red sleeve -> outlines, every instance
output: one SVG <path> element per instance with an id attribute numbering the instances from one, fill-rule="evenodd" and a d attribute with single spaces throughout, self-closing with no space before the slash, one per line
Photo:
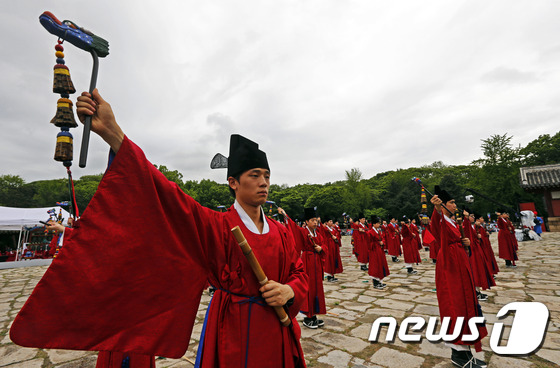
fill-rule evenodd
<path id="1" fill-rule="evenodd" d="M 287 228 L 290 232 L 294 240 L 295 244 L 295 248 L 298 254 L 302 254 L 301 253 L 304 248 L 306 239 L 305 238 L 302 233 L 302 228 L 297 225 L 290 217 L 286 216 L 286 226 Z"/>
<path id="2" fill-rule="evenodd" d="M 103 351 L 119 351 L 179 358 L 186 350 L 198 309 L 201 292 L 206 282 L 208 270 L 206 252 L 211 252 L 213 247 L 224 244 L 221 235 L 223 217 L 218 213 L 201 206 L 165 178 L 145 157 L 142 151 L 125 137 L 122 146 L 100 184 L 96 193 L 73 230 L 64 240 L 64 249 L 51 265 L 15 319 L 10 332 L 11 340 L 18 344 L 29 347 Z"/>
<path id="3" fill-rule="evenodd" d="M 442 225 L 443 227 L 442 221 L 445 221 L 442 214 L 440 213 L 434 208 L 431 219 L 430 224 L 430 228 L 432 235 L 433 235 L 440 246 L 440 249 L 448 247 L 446 246 L 448 245 L 444 244 L 443 245 Z M 447 250 L 444 251 L 447 252 Z"/>
<path id="4" fill-rule="evenodd" d="M 284 283 L 291 287 L 294 292 L 294 302 L 288 309 L 287 313 L 291 319 L 295 318 L 299 312 L 303 302 L 306 301 L 308 289 L 308 277 L 298 252 L 291 232 L 286 227 L 279 225 L 279 229 L 286 242 L 292 246 L 287 248 L 293 250 L 290 254 L 288 258 L 291 265 L 288 280 Z"/>
<path id="5" fill-rule="evenodd" d="M 406 224 L 402 226 L 401 231 L 403 237 L 412 238 L 412 235 L 409 227 Z"/>

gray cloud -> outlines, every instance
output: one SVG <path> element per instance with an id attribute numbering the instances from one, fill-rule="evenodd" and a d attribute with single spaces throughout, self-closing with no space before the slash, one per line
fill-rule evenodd
<path id="1" fill-rule="evenodd" d="M 501 66 L 503 67 L 498 67 L 482 75 L 481 80 L 484 82 L 494 83 L 515 84 L 521 84 L 538 82 L 540 80 L 534 72 L 523 72 L 513 68 L 509 68 Z"/>

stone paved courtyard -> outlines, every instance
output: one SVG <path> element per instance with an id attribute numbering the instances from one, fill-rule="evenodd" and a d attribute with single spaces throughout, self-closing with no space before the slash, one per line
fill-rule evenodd
<path id="1" fill-rule="evenodd" d="M 397 337 L 393 343 L 384 343 L 385 329 L 383 329 L 378 343 L 369 343 L 368 338 L 373 321 L 382 316 L 392 316 L 401 321 L 408 316 L 438 316 L 437 299 L 433 291 L 435 267 L 427 257 L 427 252 L 421 251 L 424 262 L 416 268 L 419 274 L 408 276 L 402 264 L 389 262 L 391 275 L 384 280 L 388 286 L 385 290 L 375 290 L 365 272 L 360 270 L 351 254 L 350 237 L 343 237 L 342 256 L 345 272 L 336 276 L 341 280 L 337 283 L 324 283 L 328 314 L 324 316 L 325 326 L 320 329 L 312 330 L 302 327 L 302 344 L 309 367 L 391 367 L 404 368 L 427 367 L 450 368 L 450 349 L 440 344 L 432 344 L 423 339 L 421 343 L 402 343 Z M 483 341 L 483 352 L 476 354 L 488 362 L 490 367 L 519 368 L 560 366 L 560 278 L 558 274 L 560 267 L 560 233 L 546 233 L 542 242 L 520 242 L 518 268 L 506 269 L 500 260 L 501 271 L 496 278 L 497 286 L 488 291 L 489 300 L 481 303 L 490 335 L 498 311 L 506 304 L 517 301 L 540 301 L 548 307 L 550 314 L 547 336 L 541 349 L 531 357 L 517 358 L 496 355 L 490 350 L 488 336 Z M 66 368 L 95 366 L 96 353 L 92 352 L 20 348 L 10 341 L 8 333 L 12 321 L 45 271 L 47 266 L 0 270 L 0 367 L 20 368 L 58 367 Z M 194 328 L 190 346 L 183 359 L 175 360 L 162 358 L 157 360 L 157 367 L 192 367 L 194 361 L 203 318 L 210 298 L 205 291 L 200 305 L 197 323 Z M 497 238 L 493 233 L 492 242 L 497 255 Z M 505 325 L 512 323 L 513 317 L 505 318 Z M 504 336 L 509 334 L 506 326 Z"/>

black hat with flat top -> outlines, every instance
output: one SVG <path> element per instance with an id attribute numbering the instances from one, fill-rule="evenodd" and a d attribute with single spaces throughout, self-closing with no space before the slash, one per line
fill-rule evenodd
<path id="1" fill-rule="evenodd" d="M 438 196 L 442 201 L 444 204 L 453 199 L 455 199 L 445 190 L 440 188 L 440 186 L 436 185 L 434 189 L 434 194 Z"/>
<path id="2" fill-rule="evenodd" d="M 238 134 L 233 134 L 230 138 L 229 157 L 225 157 L 219 153 L 215 155 L 211 163 L 211 168 L 227 168 L 227 177 L 236 177 L 249 170 L 256 168 L 270 169 L 267 158 L 266 153 L 260 150 L 258 144 Z"/>
<path id="3" fill-rule="evenodd" d="M 304 208 L 304 218 L 306 221 L 312 218 L 316 218 L 317 216 L 317 207 L 311 207 L 307 208 Z"/>

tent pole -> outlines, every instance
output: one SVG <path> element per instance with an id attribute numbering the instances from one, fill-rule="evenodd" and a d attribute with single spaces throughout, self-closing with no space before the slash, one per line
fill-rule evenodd
<path id="1" fill-rule="evenodd" d="M 18 245 L 16 253 L 16 259 L 14 260 L 19 261 L 20 259 L 20 249 L 22 237 L 23 228 L 23 224 L 20 230 L 18 241 Z"/>

